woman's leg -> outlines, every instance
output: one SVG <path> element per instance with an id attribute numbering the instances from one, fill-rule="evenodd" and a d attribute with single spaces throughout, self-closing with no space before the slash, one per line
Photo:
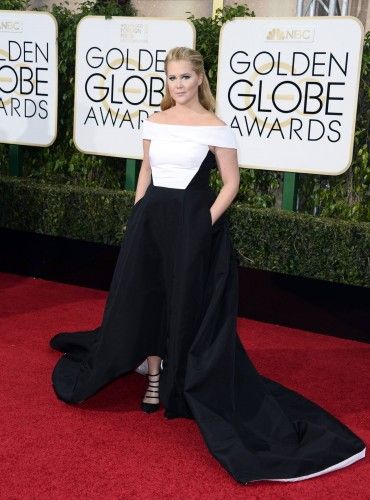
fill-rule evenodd
<path id="1" fill-rule="evenodd" d="M 148 366 L 149 372 L 150 374 L 154 374 L 159 372 L 159 368 L 161 360 L 161 357 L 157 356 L 148 356 Z"/>

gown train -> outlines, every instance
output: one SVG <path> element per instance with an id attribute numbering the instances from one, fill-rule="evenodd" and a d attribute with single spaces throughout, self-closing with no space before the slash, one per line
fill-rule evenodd
<path id="1" fill-rule="evenodd" d="M 318 405 L 284 386 L 259 374 L 251 361 L 238 336 L 236 328 L 238 297 L 237 257 L 231 242 L 226 212 L 213 225 L 209 209 L 217 196 L 208 184 L 210 170 L 215 167 L 215 157 L 210 150 L 185 189 L 154 185 L 152 180 L 145 194 L 132 208 L 111 283 L 101 325 L 92 331 L 58 333 L 50 341 L 51 347 L 63 353 L 56 364 L 52 376 L 53 387 L 58 398 L 75 405 L 90 397 L 114 379 L 136 369 L 148 355 L 159 355 L 163 360 L 163 370 L 160 380 L 160 400 L 167 418 L 190 418 L 195 420 L 210 452 L 237 481 L 243 484 L 258 480 L 296 481 L 316 476 L 348 465 L 365 456 L 365 444 L 351 430 Z"/>

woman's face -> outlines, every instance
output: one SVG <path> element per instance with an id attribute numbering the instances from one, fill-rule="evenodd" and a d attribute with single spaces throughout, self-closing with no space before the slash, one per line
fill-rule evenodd
<path id="1" fill-rule="evenodd" d="M 198 88 L 201 83 L 203 78 L 194 71 L 190 62 L 185 60 L 180 60 L 176 61 L 170 61 L 167 68 L 167 83 L 170 94 L 176 103 L 181 104 L 187 104 L 194 101 L 198 101 Z"/>

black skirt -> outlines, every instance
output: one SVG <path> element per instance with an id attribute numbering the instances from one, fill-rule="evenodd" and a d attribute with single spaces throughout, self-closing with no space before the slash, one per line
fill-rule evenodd
<path id="1" fill-rule="evenodd" d="M 81 403 L 116 378 L 135 369 L 151 354 L 163 358 L 163 370 L 160 380 L 160 398 L 167 419 L 182 417 L 195 419 L 211 453 L 237 481 L 244 484 L 260 480 L 294 481 L 305 479 L 347 466 L 365 455 L 365 444 L 352 431 L 323 409 L 294 391 L 259 374 L 253 365 L 239 339 L 236 328 L 238 300 L 237 261 L 230 237 L 226 212 L 212 225 L 209 208 L 217 197 L 208 184 L 210 170 L 215 164 L 213 153 L 209 152 L 198 171 L 185 190 L 149 185 L 145 194 L 132 208 L 111 283 L 101 325 L 92 331 L 58 333 L 49 342 L 53 348 L 64 353 L 53 370 L 52 383 L 58 398 L 68 403 Z"/>

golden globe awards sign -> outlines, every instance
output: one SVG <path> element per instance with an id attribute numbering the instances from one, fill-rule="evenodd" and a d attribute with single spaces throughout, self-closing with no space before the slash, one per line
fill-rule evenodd
<path id="1" fill-rule="evenodd" d="M 220 41 L 217 95 L 217 114 L 232 127 L 238 141 L 240 166 L 250 168 L 337 175 L 345 171 L 351 164 L 360 71 L 363 37 L 363 27 L 356 18 L 348 17 L 306 18 L 238 18 L 225 24 L 222 29 Z"/>
<path id="2" fill-rule="evenodd" d="M 57 47 L 56 43 L 57 35 L 57 25 L 54 17 L 47 13 L 35 12 L 6 11 L 0 10 L 0 143 L 7 143 L 40 146 L 50 146 L 55 139 L 57 127 Z"/>
<path id="3" fill-rule="evenodd" d="M 114 17 L 109 19 L 99 16 L 87 16 L 80 21 L 77 31 L 74 122 L 74 143 L 81 152 L 128 158 L 142 158 L 142 143 L 139 132 L 142 120 L 154 111 L 159 109 L 160 102 L 163 96 L 165 83 L 164 60 L 169 49 L 175 46 L 194 46 L 195 36 L 193 25 L 188 21 L 156 18 Z"/>

